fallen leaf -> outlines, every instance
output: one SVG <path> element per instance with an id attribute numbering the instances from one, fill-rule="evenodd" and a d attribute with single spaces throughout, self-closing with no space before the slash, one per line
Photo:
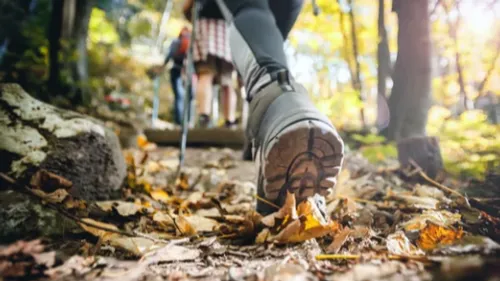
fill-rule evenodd
<path id="1" fill-rule="evenodd" d="M 170 201 L 170 197 L 169 196 L 164 190 L 160 189 L 156 189 L 152 191 L 151 190 L 150 196 L 155 200 L 163 203 L 167 203 Z"/>
<path id="2" fill-rule="evenodd" d="M 339 229 L 339 223 L 332 221 L 328 221 L 321 209 L 325 206 L 319 206 L 319 202 L 324 202 L 324 198 L 318 194 L 300 203 L 296 209 L 295 206 L 295 198 L 293 194 L 288 193 L 285 203 L 281 209 L 274 213 L 262 219 L 262 222 L 266 225 L 272 227 L 278 226 L 277 231 L 279 232 L 271 239 L 281 243 L 300 242 L 319 237 L 332 233 Z M 319 195 L 323 200 L 320 200 Z"/>
<path id="3" fill-rule="evenodd" d="M 410 231 L 421 230 L 425 228 L 429 222 L 445 227 L 458 223 L 461 219 L 461 215 L 459 214 L 452 213 L 448 211 L 444 210 L 437 211 L 431 210 L 426 210 L 421 214 L 414 217 L 410 220 L 402 224 L 406 231 Z"/>
<path id="4" fill-rule="evenodd" d="M 267 226 L 270 227 L 274 227 L 276 224 L 276 219 L 283 220 L 285 224 L 287 220 L 294 220 L 298 218 L 296 207 L 296 200 L 294 194 L 287 192 L 287 194 L 284 205 L 276 212 L 269 215 L 268 215 L 262 219 L 262 223 Z"/>
<path id="5" fill-rule="evenodd" d="M 175 219 L 176 231 L 177 235 L 189 236 L 194 235 L 198 232 L 196 230 L 182 214 Z"/>
<path id="6" fill-rule="evenodd" d="M 69 189 L 73 186 L 72 182 L 63 177 L 56 174 L 48 171 L 44 169 L 40 169 L 31 178 L 30 183 L 31 185 L 40 189 L 46 192 L 51 192 L 55 191 L 59 189 Z"/>
<path id="7" fill-rule="evenodd" d="M 175 184 L 177 188 L 183 190 L 187 190 L 189 187 L 189 179 L 186 173 L 182 172 L 181 173 L 178 179 L 176 179 L 176 184 Z"/>
<path id="8" fill-rule="evenodd" d="M 0 275 L 2 280 L 30 280 L 38 279 L 45 276 L 44 271 L 54 265 L 55 261 L 55 252 L 44 252 L 44 247 L 40 240 L 25 241 L 21 240 L 7 246 L 0 247 Z"/>
<path id="9" fill-rule="evenodd" d="M 413 245 L 402 231 L 397 231 L 387 237 L 386 244 L 387 249 L 389 254 L 398 255 L 423 255 L 424 253 L 414 245 Z"/>
<path id="10" fill-rule="evenodd" d="M 69 196 L 69 193 L 64 189 L 58 189 L 50 193 L 45 193 L 43 190 L 39 189 L 32 189 L 33 194 L 34 193 L 44 201 L 50 203 L 56 204 L 61 203 Z"/>
<path id="11" fill-rule="evenodd" d="M 334 236 L 334 240 L 327 248 L 327 252 L 330 253 L 338 253 L 341 248 L 347 240 L 352 231 L 350 228 L 346 227 L 343 229 L 338 233 Z"/>
<path id="12" fill-rule="evenodd" d="M 432 223 L 428 223 L 426 227 L 422 230 L 421 230 L 419 238 L 417 241 L 417 245 L 421 248 L 425 250 L 432 250 L 442 245 L 449 245 L 459 239 L 463 236 L 463 229 L 459 228 L 455 230 L 446 228 L 442 226 Z"/>
<path id="13" fill-rule="evenodd" d="M 267 228 L 265 228 L 258 234 L 255 240 L 255 243 L 260 244 L 267 242 L 267 240 L 270 235 L 270 230 Z"/>
<path id="14" fill-rule="evenodd" d="M 133 203 L 135 202 L 115 201 L 99 201 L 101 202 L 96 202 L 96 205 L 102 210 L 106 212 L 110 212 L 112 210 L 116 210 L 119 215 L 126 217 L 130 216 L 135 215 L 144 208 L 143 207 L 143 206 L 139 204 Z"/>
<path id="15" fill-rule="evenodd" d="M 182 216 L 194 229 L 197 232 L 206 232 L 213 231 L 218 224 L 216 220 L 206 218 L 202 216 L 198 215 L 192 215 L 190 216 Z"/>
<path id="16" fill-rule="evenodd" d="M 151 174 L 154 174 L 159 172 L 161 168 L 159 164 L 157 162 L 153 161 L 149 161 L 146 167 L 147 172 Z"/>
<path id="17" fill-rule="evenodd" d="M 149 265 L 154 264 L 168 262 L 185 261 L 194 260 L 200 257 L 201 253 L 199 249 L 191 249 L 183 246 L 167 244 L 167 245 L 155 250 L 148 253 L 142 258 L 141 263 L 145 263 Z"/>
<path id="18" fill-rule="evenodd" d="M 121 235 L 121 234 L 94 227 L 83 223 L 78 223 L 84 230 L 97 237 L 101 238 L 102 241 L 108 243 L 112 246 L 121 248 L 130 252 L 137 256 L 141 256 L 146 253 L 159 247 L 155 242 L 149 239 L 144 238 L 140 237 L 129 237 Z M 88 218 L 81 219 L 82 220 L 93 225 L 112 230 L 119 230 L 116 226 L 109 224 L 96 221 Z"/>
<path id="19" fill-rule="evenodd" d="M 169 170 L 173 170 L 177 169 L 177 168 L 179 164 L 179 160 L 177 159 L 166 159 L 168 160 L 163 160 L 159 161 L 159 165 L 164 168 Z"/>

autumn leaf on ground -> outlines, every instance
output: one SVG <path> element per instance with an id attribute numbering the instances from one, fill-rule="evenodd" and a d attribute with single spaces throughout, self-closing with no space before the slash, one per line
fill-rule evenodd
<path id="1" fill-rule="evenodd" d="M 162 189 L 156 189 L 150 192 L 150 196 L 155 200 L 164 203 L 168 203 L 170 200 L 170 198 L 168 194 Z"/>
<path id="2" fill-rule="evenodd" d="M 186 218 L 182 215 L 181 215 L 174 219 L 174 221 L 176 229 L 176 233 L 177 235 L 188 236 L 194 235 L 198 232 L 196 230 Z"/>
<path id="3" fill-rule="evenodd" d="M 30 184 L 33 186 L 42 190 L 45 192 L 52 192 L 58 189 L 70 189 L 73 185 L 71 181 L 67 180 L 67 179 L 56 174 L 43 169 L 41 169 L 34 174 L 31 178 Z"/>
<path id="4" fill-rule="evenodd" d="M 446 228 L 433 223 L 429 223 L 423 230 L 421 230 L 419 239 L 417 241 L 417 245 L 421 248 L 425 250 L 432 250 L 442 245 L 450 245 L 463 236 L 463 229 L 459 228 L 455 230 Z"/>
<path id="5" fill-rule="evenodd" d="M 413 245 L 402 231 L 397 231 L 387 237 L 386 244 L 389 254 L 398 255 L 423 255 L 424 253 L 414 245 Z"/>
<path id="6" fill-rule="evenodd" d="M 182 172 L 181 173 L 178 179 L 176 179 L 176 183 L 175 184 L 177 188 L 183 190 L 187 190 L 189 187 L 189 179 L 186 173 Z"/>
<path id="7" fill-rule="evenodd" d="M 33 194 L 34 193 L 45 202 L 57 204 L 58 203 L 62 203 L 69 195 L 69 193 L 64 189 L 59 189 L 50 193 L 46 193 L 42 190 L 38 189 L 32 189 Z"/>
<path id="8" fill-rule="evenodd" d="M 143 209 L 143 206 L 139 204 L 133 203 L 135 202 L 115 201 L 102 201 L 100 202 L 96 202 L 95 204 L 102 210 L 106 212 L 110 212 L 111 210 L 115 210 L 118 214 L 124 217 L 135 215 Z"/>
<path id="9" fill-rule="evenodd" d="M 341 248 L 347 240 L 349 237 L 352 231 L 350 228 L 346 227 L 340 231 L 334 236 L 334 240 L 333 241 L 327 248 L 327 252 L 330 253 L 338 253 Z"/>
<path id="10" fill-rule="evenodd" d="M 431 210 L 427 210 L 421 214 L 416 216 L 410 220 L 402 224 L 406 231 L 421 230 L 425 228 L 429 222 L 445 227 L 458 223 L 461 219 L 461 215 L 444 210 L 438 211 Z"/>
<path id="11" fill-rule="evenodd" d="M 5 278 L 5 280 L 28 280 L 35 279 L 45 276 L 44 271 L 54 265 L 56 260 L 56 256 L 55 252 L 44 252 L 44 246 L 42 245 L 40 240 L 26 241 L 21 240 L 4 247 L 0 247 L 0 273 L 1 279 Z"/>
<path id="12" fill-rule="evenodd" d="M 138 147 L 143 150 L 148 151 L 156 149 L 156 144 L 149 142 L 144 134 L 140 134 L 137 138 L 136 142 Z"/>
<path id="13" fill-rule="evenodd" d="M 281 209 L 274 213 L 263 218 L 262 223 L 271 228 L 271 232 L 277 227 L 278 234 L 274 235 L 266 236 L 268 241 L 273 240 L 282 243 L 287 243 L 300 242 L 326 235 L 338 230 L 339 226 L 338 222 L 328 221 L 317 204 L 321 201 L 316 197 L 311 197 L 301 203 L 295 209 L 295 195 L 288 193 L 285 203 Z M 261 233 L 258 237 L 257 241 L 261 241 L 265 235 Z"/>
<path id="14" fill-rule="evenodd" d="M 159 245 L 152 240 L 140 237 L 129 237 L 113 232 L 119 230 L 115 225 L 100 222 L 87 218 L 82 219 L 82 220 L 93 225 L 101 227 L 100 229 L 83 223 L 78 224 L 86 231 L 95 236 L 100 238 L 103 242 L 107 242 L 112 246 L 121 248 L 137 256 L 141 256 L 146 253 L 152 250 L 159 248 L 162 245 Z M 112 230 L 110 232 L 101 228 L 103 228 Z"/>

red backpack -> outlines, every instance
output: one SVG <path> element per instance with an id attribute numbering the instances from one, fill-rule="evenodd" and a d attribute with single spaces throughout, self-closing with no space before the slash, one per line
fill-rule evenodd
<path id="1" fill-rule="evenodd" d="M 189 31 L 186 30 L 181 33 L 180 40 L 180 45 L 176 53 L 176 56 L 185 55 L 187 52 L 189 47 L 190 39 L 190 35 Z"/>

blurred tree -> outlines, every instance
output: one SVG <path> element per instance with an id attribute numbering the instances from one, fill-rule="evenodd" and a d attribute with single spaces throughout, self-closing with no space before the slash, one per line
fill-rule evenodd
<path id="1" fill-rule="evenodd" d="M 405 138 L 416 136 L 424 136 L 428 110 L 430 106 L 430 101 L 431 87 L 430 80 L 431 76 L 430 51 L 430 32 L 429 23 L 428 0 L 393 0 L 393 11 L 397 13 L 398 19 L 398 52 L 393 75 L 394 85 L 389 99 L 390 117 L 390 123 L 388 129 L 388 137 L 392 140 L 399 140 Z"/>
<path id="2" fill-rule="evenodd" d="M 88 92 L 86 88 L 88 80 L 88 61 L 87 48 L 88 28 L 92 7 L 96 4 L 96 0 L 52 0 L 52 15 L 50 24 L 49 39 L 50 47 L 49 51 L 50 57 L 50 65 L 48 85 L 49 92 L 54 95 L 65 95 L 70 99 L 73 104 L 84 104 L 89 102 Z M 69 81 L 60 77 L 63 69 L 70 73 L 70 77 Z M 62 69 L 60 60 L 63 56 L 66 62 Z M 65 43 L 63 48 L 62 43 Z"/>
<path id="3" fill-rule="evenodd" d="M 380 129 L 385 129 L 388 124 L 389 118 L 389 110 L 387 106 L 387 79 L 390 75 L 391 64 L 388 37 L 385 22 L 385 0 L 379 0 L 378 11 L 378 19 L 377 23 L 378 35 L 377 58 L 378 67 L 377 76 L 377 127 Z"/>

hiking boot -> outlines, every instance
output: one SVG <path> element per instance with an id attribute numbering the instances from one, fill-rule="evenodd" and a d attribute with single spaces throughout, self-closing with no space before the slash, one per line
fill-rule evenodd
<path id="1" fill-rule="evenodd" d="M 200 116 L 198 118 L 198 127 L 203 129 L 207 129 L 212 127 L 212 124 L 210 116 L 206 114 L 200 114 Z"/>
<path id="2" fill-rule="evenodd" d="M 263 198 L 277 205 L 281 206 L 284 202 L 287 192 L 294 193 L 298 203 L 309 197 L 319 194 L 325 196 L 332 192 L 343 161 L 343 143 L 338 133 L 327 117 L 322 114 L 309 99 L 306 89 L 298 83 L 290 82 L 287 74 L 282 74 L 278 79 L 257 92 L 250 104 L 250 116 L 247 134 L 253 141 L 254 155 L 258 168 L 258 195 Z M 267 203 L 257 200 L 257 211 L 264 215 L 277 210 Z"/>

